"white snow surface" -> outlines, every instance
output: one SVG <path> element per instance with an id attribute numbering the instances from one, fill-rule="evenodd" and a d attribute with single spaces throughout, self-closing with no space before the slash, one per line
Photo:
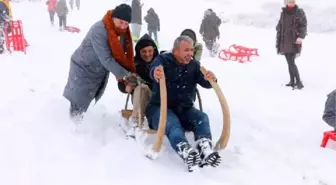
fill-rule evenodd
<path id="1" fill-rule="evenodd" d="M 26 39 L 30 45 L 27 51 L 27 55 L 17 52 L 0 56 L 0 82 L 1 86 L 0 121 L 0 185 L 116 185 L 153 184 L 224 185 L 336 185 L 336 151 L 320 147 L 323 132 L 331 129 L 321 119 L 327 94 L 336 88 L 335 62 L 333 45 L 336 41 L 335 34 L 326 34 L 310 33 L 304 41 L 303 53 L 297 62 L 305 88 L 300 91 L 293 91 L 283 85 L 289 80 L 285 58 L 276 54 L 275 47 L 275 29 L 249 27 L 228 23 L 221 26 L 221 48 L 226 48 L 232 44 L 239 44 L 259 49 L 260 57 L 252 57 L 252 62 L 244 64 L 232 61 L 226 62 L 208 56 L 208 52 L 204 52 L 202 64 L 218 76 L 220 85 L 229 103 L 232 123 L 231 137 L 227 148 L 221 152 L 224 161 L 219 168 L 205 168 L 195 173 L 188 173 L 182 161 L 173 151 L 166 139 L 158 160 L 152 161 L 147 159 L 132 140 L 127 140 L 118 125 L 123 122 L 118 112 L 124 107 L 126 96 L 118 91 L 115 80 L 112 76 L 103 97 L 96 105 L 91 107 L 82 126 L 78 128 L 68 118 L 69 103 L 62 95 L 67 79 L 71 54 L 78 46 L 92 24 L 103 17 L 107 10 L 113 8 L 119 1 L 87 0 L 82 2 L 82 10 L 69 13 L 69 25 L 79 27 L 82 31 L 78 34 L 59 32 L 57 26 L 50 27 L 45 1 L 12 3 L 14 18 L 23 21 Z M 160 49 L 170 49 L 174 40 L 184 28 L 191 28 L 198 32 L 200 21 L 206 8 L 214 8 L 217 12 L 228 3 L 232 12 L 243 14 L 252 9 L 256 12 L 266 3 L 278 3 L 279 7 L 274 13 L 278 15 L 282 0 L 276 1 L 214 1 L 204 2 L 199 0 L 169 1 L 144 0 L 143 15 L 152 6 L 159 14 L 162 26 L 159 33 Z M 213 90 L 201 89 L 205 112 L 209 114 L 214 140 L 218 139 L 221 129 L 222 116 L 219 103 Z M 318 7 L 327 8 L 333 5 L 331 1 L 302 1 L 314 8 Z M 146 31 L 145 24 L 142 32 Z"/>

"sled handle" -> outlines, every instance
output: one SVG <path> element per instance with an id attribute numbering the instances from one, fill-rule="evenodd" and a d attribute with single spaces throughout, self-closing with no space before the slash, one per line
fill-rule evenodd
<path id="1" fill-rule="evenodd" d="M 157 153 L 160 152 L 161 147 L 163 142 L 163 139 L 165 135 L 166 124 L 167 116 L 167 93 L 165 76 L 163 74 L 163 78 L 159 80 L 160 90 L 160 111 L 159 126 L 157 132 L 156 139 L 155 137 L 155 142 L 153 146 L 153 151 Z M 159 68 L 161 68 L 164 74 L 163 66 L 160 65 Z"/>
<path id="2" fill-rule="evenodd" d="M 221 89 L 217 83 L 212 80 L 209 80 L 209 81 L 215 92 L 217 96 L 220 103 L 222 109 L 223 121 L 223 125 L 221 135 L 215 146 L 215 150 L 220 150 L 224 149 L 227 145 L 229 140 L 230 134 L 230 124 L 231 126 L 230 119 L 230 114 L 228 104 L 226 99 Z M 200 69 L 204 76 L 207 72 L 207 71 L 202 65 Z"/>

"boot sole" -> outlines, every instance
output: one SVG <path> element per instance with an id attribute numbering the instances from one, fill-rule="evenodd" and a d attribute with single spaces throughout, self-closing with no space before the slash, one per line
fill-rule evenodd
<path id="1" fill-rule="evenodd" d="M 219 152 L 215 152 L 211 154 L 199 165 L 202 169 L 205 165 L 206 166 L 218 167 L 221 162 L 221 158 L 219 154 L 217 153 Z"/>
<path id="2" fill-rule="evenodd" d="M 196 152 L 191 152 L 188 156 L 185 161 L 187 165 L 188 169 L 189 172 L 193 172 L 195 168 L 195 167 L 199 166 L 199 165 L 201 161 L 200 155 Z"/>

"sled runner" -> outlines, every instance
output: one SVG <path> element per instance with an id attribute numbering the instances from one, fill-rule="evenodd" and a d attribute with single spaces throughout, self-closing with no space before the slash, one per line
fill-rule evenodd
<path id="1" fill-rule="evenodd" d="M 161 146 L 165 135 L 165 131 L 167 116 L 167 94 L 166 83 L 165 78 L 159 80 L 160 90 L 160 94 L 161 100 L 159 124 L 158 130 L 147 129 L 143 129 L 143 124 L 142 115 L 139 115 L 139 119 L 138 126 L 142 132 L 149 134 L 156 134 L 156 136 L 152 151 L 145 156 L 151 159 L 156 159 L 156 154 L 160 152 Z M 221 106 L 223 118 L 222 129 L 221 135 L 214 148 L 216 151 L 224 149 L 227 145 L 230 135 L 230 117 L 229 108 L 225 97 L 223 93 L 217 83 L 213 81 L 209 81 L 213 88 L 217 96 Z M 132 114 L 133 110 L 128 109 L 127 106 L 129 99 L 129 94 L 126 100 L 126 104 L 124 110 L 121 111 L 122 117 L 128 120 Z M 197 90 L 197 96 L 199 103 L 200 108 L 202 112 L 202 107 L 201 98 L 199 93 Z M 208 71 L 203 67 L 201 67 L 202 74 L 204 74 Z"/>

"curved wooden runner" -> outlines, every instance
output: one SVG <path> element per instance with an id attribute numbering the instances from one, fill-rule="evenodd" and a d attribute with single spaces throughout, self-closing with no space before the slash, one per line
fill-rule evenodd
<path id="1" fill-rule="evenodd" d="M 222 109 L 223 121 L 223 126 L 220 138 L 219 139 L 216 144 L 215 149 L 218 150 L 224 149 L 227 145 L 230 135 L 230 124 L 231 126 L 230 119 L 230 114 L 228 104 L 225 97 L 218 84 L 215 82 L 211 80 L 209 81 L 217 95 L 219 101 Z M 207 71 L 202 65 L 201 70 L 201 71 L 205 76 L 205 74 Z"/>
<path id="2" fill-rule="evenodd" d="M 142 130 L 142 131 L 147 133 L 148 134 L 157 134 L 155 140 L 155 142 L 153 146 L 153 151 L 158 153 L 160 151 L 165 133 L 167 114 L 167 93 L 165 77 L 162 79 L 160 79 L 160 93 L 161 103 L 160 112 L 159 127 L 157 131 L 155 130 L 150 129 L 146 130 Z M 215 149 L 218 150 L 224 149 L 226 147 L 229 140 L 230 134 L 230 114 L 228 105 L 225 97 L 219 86 L 216 82 L 212 81 L 209 81 L 215 91 L 220 103 L 222 109 L 223 121 L 223 125 L 221 135 L 215 146 Z M 125 107 L 125 108 L 122 112 L 122 116 L 127 119 L 129 118 L 132 113 L 132 110 L 127 110 L 127 101 Z M 202 66 L 200 71 L 204 74 L 208 71 Z M 143 115 L 139 115 L 139 119 L 141 116 Z M 139 123 L 140 127 L 141 123 Z"/>
<path id="3" fill-rule="evenodd" d="M 161 147 L 163 142 L 163 139 L 165 135 L 166 124 L 167 118 L 167 93 L 166 84 L 165 75 L 163 75 L 163 78 L 159 80 L 160 90 L 160 111 L 159 126 L 157 132 L 156 139 L 155 137 L 155 142 L 153 146 L 153 151 L 157 153 L 160 152 Z M 164 71 L 162 66 L 158 66 L 162 69 L 163 73 L 164 74 Z"/>

